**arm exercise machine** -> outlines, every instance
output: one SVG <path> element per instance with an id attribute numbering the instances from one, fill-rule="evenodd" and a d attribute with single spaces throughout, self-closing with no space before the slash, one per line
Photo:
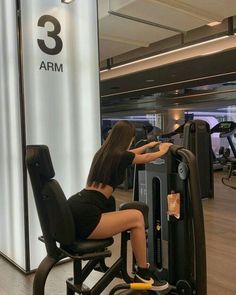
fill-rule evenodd
<path id="1" fill-rule="evenodd" d="M 206 121 L 202 120 L 190 120 L 185 123 L 172 132 L 162 135 L 160 138 L 166 139 L 178 134 L 183 134 L 183 147 L 189 150 L 195 155 L 197 163 L 197 169 L 199 170 L 200 194 L 201 198 L 214 198 L 214 190 L 213 167 L 213 161 L 210 127 Z M 204 171 L 204 173 L 201 172 Z"/>
<path id="2" fill-rule="evenodd" d="M 33 285 L 33 295 L 44 295 L 47 276 L 56 263 L 65 258 L 70 258 L 73 262 L 73 268 L 74 276 L 66 280 L 67 288 L 67 295 L 73 295 L 76 293 L 83 295 L 100 295 L 101 293 L 115 277 L 121 276 L 126 283 L 131 283 L 132 279 L 127 272 L 127 241 L 130 239 L 128 231 L 121 233 L 121 237 L 120 256 L 110 268 L 106 267 L 104 260 L 106 257 L 110 257 L 112 253 L 107 249 L 113 242 L 113 238 L 98 240 L 88 240 L 76 239 L 74 221 L 64 194 L 59 184 L 54 178 L 55 174 L 52 163 L 48 147 L 44 145 L 32 145 L 27 147 L 26 152 L 26 162 L 33 190 L 36 207 L 43 235 L 40 240 L 45 243 L 47 254 L 39 266 L 36 272 Z M 122 205 L 120 210 L 128 209 L 132 208 L 140 210 L 143 214 L 146 227 L 147 229 L 147 222 L 148 208 L 146 204 L 139 202 L 133 202 Z M 89 275 L 96 268 L 101 269 L 105 274 L 90 288 L 83 283 Z M 83 267 L 82 261 L 88 261 Z"/>
<path id="3" fill-rule="evenodd" d="M 172 146 L 169 153 L 153 162 L 140 167 L 136 166 L 135 182 L 138 181 L 138 189 L 134 190 L 134 200 L 145 202 L 149 207 L 148 253 L 150 263 L 157 267 L 157 275 L 161 278 L 167 280 L 173 287 L 168 294 L 203 295 L 207 295 L 206 272 L 206 260 L 205 237 L 203 212 L 196 159 L 192 152 L 179 146 Z M 167 195 L 173 192 L 180 193 L 180 214 L 179 218 L 168 216 Z M 143 294 L 141 293 L 131 293 L 134 294 Z"/>

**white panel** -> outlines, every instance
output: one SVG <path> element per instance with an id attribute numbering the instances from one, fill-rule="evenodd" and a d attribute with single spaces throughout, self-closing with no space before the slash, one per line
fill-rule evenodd
<path id="1" fill-rule="evenodd" d="M 7 1 L 0 1 L 0 135 L 1 141 L 0 164 L 0 251 L 23 269 L 25 268 L 24 231 L 23 195 L 22 176 L 22 168 L 20 118 L 19 91 L 18 79 L 19 79 L 17 47 L 16 16 L 15 0 L 9 0 Z"/>
<path id="2" fill-rule="evenodd" d="M 209 1 L 203 0 L 197 0 L 199 1 L 191 0 L 192 1 L 186 0 L 181 0 L 182 4 L 190 5 L 196 9 L 202 9 L 212 15 L 218 16 L 219 19 L 223 19 L 230 16 L 234 16 L 236 13 L 236 1 L 234 0 L 223 0 L 225 1 L 219 0 L 207 0 Z"/>
<path id="3" fill-rule="evenodd" d="M 153 26 L 152 26 L 123 18 L 111 15 L 103 18 L 100 22 L 100 27 L 101 37 L 104 35 L 113 36 L 114 38 L 118 38 L 126 40 L 130 40 L 138 44 L 138 42 L 143 43 L 152 43 L 178 34 L 178 33 Z M 141 48 L 141 43 L 140 46 Z"/>
<path id="4" fill-rule="evenodd" d="M 99 86 L 98 50 L 97 35 L 97 13 L 96 0 L 76 1 L 68 5 L 58 0 L 45 1 L 33 0 L 23 0 L 22 5 L 24 73 L 27 137 L 27 144 L 45 144 L 49 146 L 56 174 L 56 178 L 60 183 L 67 197 L 83 188 L 85 185 L 88 171 L 93 155 L 100 145 L 100 119 Z M 43 248 L 37 240 L 37 236 L 41 234 L 35 209 L 31 189 L 29 196 L 30 216 L 31 269 L 37 267 L 44 253 Z M 48 54 L 41 50 L 36 39 L 42 39 L 46 47 L 54 49 L 58 39 L 62 41 L 62 50 L 54 54 Z M 50 17 L 60 24 L 61 30 L 56 38 L 47 36 L 49 31 L 55 31 L 56 27 Z M 40 27 L 38 23 L 39 19 L 46 15 L 47 21 Z"/>
<path id="5" fill-rule="evenodd" d="M 194 28 L 199 27 L 207 23 L 205 19 L 203 20 L 188 14 L 184 13 L 184 11 L 172 8 L 172 7 L 164 5 L 161 3 L 153 1 L 142 0 L 138 0 L 119 10 L 118 12 L 126 14 L 135 17 L 174 28 L 181 30 L 188 31 Z"/>

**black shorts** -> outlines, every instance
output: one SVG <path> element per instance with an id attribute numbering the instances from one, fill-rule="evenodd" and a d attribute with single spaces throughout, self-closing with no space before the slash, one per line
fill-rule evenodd
<path id="1" fill-rule="evenodd" d="M 76 238 L 86 239 L 93 231 L 97 226 L 101 218 L 101 214 L 108 212 L 115 211 L 115 201 L 113 196 L 106 198 L 103 194 L 98 191 L 92 190 L 87 190 L 85 189 L 73 196 L 68 199 L 68 203 L 70 207 L 74 219 L 76 230 Z"/>

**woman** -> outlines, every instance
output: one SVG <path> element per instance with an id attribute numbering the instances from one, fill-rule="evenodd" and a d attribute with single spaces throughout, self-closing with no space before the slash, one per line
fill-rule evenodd
<path id="1" fill-rule="evenodd" d="M 159 145 L 159 151 L 151 153 L 144 153 L 147 148 L 152 148 L 159 143 L 155 142 L 151 142 L 141 147 L 135 149 L 129 150 L 135 135 L 135 127 L 127 121 L 118 121 L 112 128 L 107 138 L 95 155 L 91 166 L 87 181 L 87 185 L 85 189 L 73 196 L 68 200 L 76 225 L 77 237 L 84 239 L 102 239 L 110 237 L 126 230 L 130 230 L 131 243 L 133 251 L 137 264 L 137 272 L 135 276 L 135 281 L 153 283 L 153 289 L 157 291 L 161 291 L 168 288 L 168 283 L 165 281 L 161 281 L 153 277 L 146 259 L 146 241 L 143 215 L 139 210 L 131 209 L 115 211 L 115 202 L 112 194 L 116 187 L 124 181 L 126 168 L 132 164 L 142 164 L 150 162 L 164 155 L 168 150 L 171 144 L 165 143 Z"/>

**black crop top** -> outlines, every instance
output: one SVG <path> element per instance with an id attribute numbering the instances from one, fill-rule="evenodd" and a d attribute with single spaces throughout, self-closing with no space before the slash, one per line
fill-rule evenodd
<path id="1" fill-rule="evenodd" d="M 120 163 L 117 170 L 113 171 L 110 181 L 108 184 L 109 185 L 114 189 L 124 181 L 125 177 L 125 171 L 128 166 L 131 165 L 135 156 L 134 152 L 124 151 L 121 157 Z"/>

